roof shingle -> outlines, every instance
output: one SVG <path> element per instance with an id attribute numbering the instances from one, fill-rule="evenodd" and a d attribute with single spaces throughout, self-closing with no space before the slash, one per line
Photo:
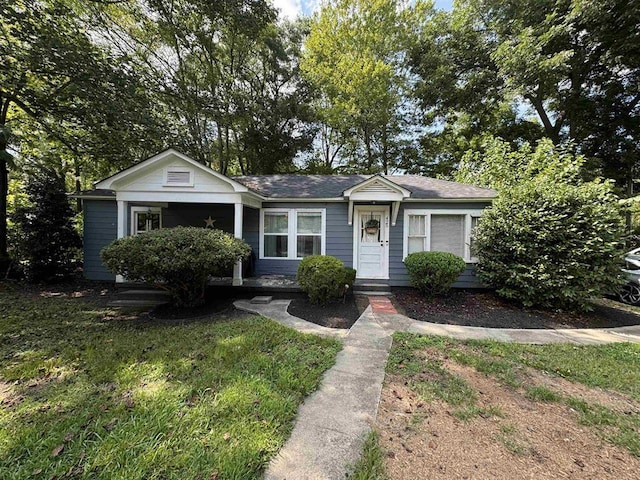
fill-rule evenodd
<path id="1" fill-rule="evenodd" d="M 344 191 L 371 177 L 371 175 L 271 175 L 237 176 L 231 178 L 266 197 L 275 198 L 332 198 L 341 197 Z M 383 177 L 412 192 L 411 198 L 426 199 L 491 199 L 495 197 L 497 192 L 493 190 L 460 183 L 414 175 L 387 175 Z"/>

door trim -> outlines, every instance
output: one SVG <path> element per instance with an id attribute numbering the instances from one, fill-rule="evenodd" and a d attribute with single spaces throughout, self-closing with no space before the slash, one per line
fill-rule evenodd
<path id="1" fill-rule="evenodd" d="M 364 279 L 389 280 L 389 262 L 390 214 L 390 207 L 387 205 L 354 205 L 353 238 L 353 268 L 356 269 L 356 279 Z M 385 227 L 384 250 L 384 265 L 380 276 L 373 276 L 361 277 L 359 271 L 359 261 L 358 257 L 359 253 L 360 229 L 360 215 L 361 211 L 376 211 L 383 212 L 383 219 Z"/>

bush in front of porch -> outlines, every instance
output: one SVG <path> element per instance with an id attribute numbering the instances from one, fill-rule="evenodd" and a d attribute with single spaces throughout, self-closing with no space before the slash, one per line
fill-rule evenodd
<path id="1" fill-rule="evenodd" d="M 302 290 L 308 295 L 311 302 L 318 304 L 326 304 L 330 299 L 342 297 L 353 285 L 357 273 L 354 269 L 345 267 L 342 261 L 335 257 L 328 255 L 313 255 L 303 258 L 298 266 L 297 275 L 297 280 Z"/>
<path id="2" fill-rule="evenodd" d="M 102 250 L 101 257 L 108 269 L 130 281 L 138 281 L 151 283 L 169 292 L 176 307 L 191 307 L 203 304 L 206 281 L 209 276 L 221 276 L 238 262 L 248 257 L 251 250 L 249 245 L 227 233 L 220 230 L 191 227 L 177 227 L 147 232 L 143 234 L 117 239 Z"/>

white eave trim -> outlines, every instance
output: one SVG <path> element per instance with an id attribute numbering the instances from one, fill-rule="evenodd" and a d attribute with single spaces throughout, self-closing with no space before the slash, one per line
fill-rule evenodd
<path id="1" fill-rule="evenodd" d="M 208 167 L 173 149 L 168 149 L 112 176 L 102 180 L 96 183 L 94 188 L 112 190 L 113 184 L 141 170 L 149 168 L 154 164 L 165 159 L 170 156 L 174 156 L 188 163 L 193 167 L 200 170 L 205 173 L 225 182 L 232 186 L 235 192 L 240 193 L 245 193 L 250 192 L 261 198 L 261 196 L 250 191 L 248 187 L 224 175 L 219 173 Z"/>
<path id="2" fill-rule="evenodd" d="M 369 178 L 351 187 L 343 192 L 343 196 L 348 199 L 351 195 L 361 189 L 365 188 L 372 183 L 379 182 L 402 195 L 405 199 L 411 196 L 411 191 L 380 175 L 374 175 Z"/>

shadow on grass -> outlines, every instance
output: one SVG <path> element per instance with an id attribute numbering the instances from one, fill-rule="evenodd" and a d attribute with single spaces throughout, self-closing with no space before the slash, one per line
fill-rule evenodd
<path id="1" fill-rule="evenodd" d="M 6 316 L 0 327 L 0 376 L 8 389 L 0 418 L 0 478 L 62 477 L 121 478 L 207 478 L 217 473 L 218 478 L 256 478 L 289 435 L 298 403 L 318 386 L 322 373 L 333 364 L 339 346 L 338 342 L 300 334 L 260 317 L 218 321 L 195 321 L 184 325 L 111 319 L 81 300 L 27 297 L 17 292 L 0 292 L 0 308 Z"/>

